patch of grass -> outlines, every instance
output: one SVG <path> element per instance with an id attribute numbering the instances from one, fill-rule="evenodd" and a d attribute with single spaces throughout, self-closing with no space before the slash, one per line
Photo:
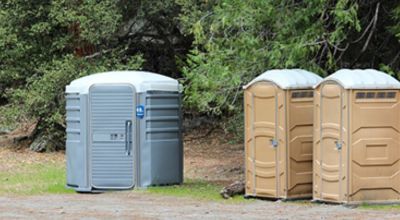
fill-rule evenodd
<path id="1" fill-rule="evenodd" d="M 145 192 L 170 196 L 182 197 L 186 197 L 203 200 L 214 201 L 238 202 L 252 201 L 251 199 L 249 200 L 244 199 L 243 196 L 235 196 L 234 198 L 227 200 L 223 199 L 218 192 L 222 189 L 222 186 L 220 185 L 200 180 L 196 180 L 186 179 L 182 185 L 164 186 L 160 186 L 150 187 L 145 190 Z"/>
<path id="2" fill-rule="evenodd" d="M 359 208 L 364 209 L 377 210 L 388 211 L 393 210 L 400 211 L 400 204 L 361 204 L 359 207 Z"/>
<path id="3" fill-rule="evenodd" d="M 75 191 L 65 188 L 65 167 L 60 164 L 25 164 L 21 163 L 17 169 L 4 172 L 0 172 L 0 195 L 24 195 L 51 194 L 71 193 Z"/>

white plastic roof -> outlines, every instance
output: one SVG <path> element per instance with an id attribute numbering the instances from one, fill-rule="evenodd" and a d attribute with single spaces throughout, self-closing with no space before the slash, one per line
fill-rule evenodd
<path id="1" fill-rule="evenodd" d="M 277 69 L 271 70 L 265 72 L 254 79 L 249 83 L 242 88 L 246 89 L 252 85 L 257 82 L 263 81 L 272 82 L 274 83 L 282 89 L 302 89 L 311 88 L 315 85 L 319 83 L 322 79 L 321 77 L 315 74 L 305 70 L 299 69 Z"/>
<path id="2" fill-rule="evenodd" d="M 333 74 L 327 77 L 317 85 L 314 86 L 317 87 L 322 83 L 328 81 L 334 81 L 341 85 L 344 89 L 400 89 L 400 82 L 396 80 L 396 79 L 385 73 L 374 69 L 342 69 L 337 71 Z"/>
<path id="3" fill-rule="evenodd" d="M 149 72 L 141 71 L 114 71 L 108 72 L 94 74 L 83 77 L 75 80 L 70 83 L 66 88 L 66 93 L 76 93 L 87 94 L 91 86 L 95 84 L 102 84 L 107 83 L 111 84 L 126 83 L 130 84 L 135 87 L 137 93 L 144 92 L 149 90 L 170 91 L 181 91 L 181 86 L 177 80 L 162 75 Z"/>

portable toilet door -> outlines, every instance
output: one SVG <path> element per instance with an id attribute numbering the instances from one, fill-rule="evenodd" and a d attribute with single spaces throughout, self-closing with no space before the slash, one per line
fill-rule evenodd
<path id="1" fill-rule="evenodd" d="M 394 201 L 400 201 L 400 174 L 399 170 L 400 160 L 400 119 L 399 115 L 400 107 L 399 98 L 400 84 L 397 80 L 385 73 L 373 69 L 359 70 L 341 69 L 328 77 L 315 87 L 314 159 L 313 194 L 314 200 L 338 203 L 352 203 Z"/>
<path id="2" fill-rule="evenodd" d="M 280 70 L 270 70 L 260 75 L 244 87 L 245 125 L 245 164 L 246 168 L 245 175 L 246 180 L 245 189 L 245 196 L 275 198 L 288 198 L 311 197 L 312 179 L 311 173 L 312 169 L 312 122 L 313 92 L 312 87 L 320 81 L 321 77 L 307 71 L 298 69 L 284 69 Z"/>
<path id="3" fill-rule="evenodd" d="M 340 166 L 346 158 L 346 155 L 343 155 L 341 150 L 347 142 L 344 142 L 344 120 L 345 112 L 349 108 L 343 97 L 346 95 L 344 88 L 337 84 L 329 82 L 321 85 L 317 92 L 315 104 L 316 104 L 315 118 L 316 120 L 314 124 L 315 128 L 321 131 L 315 134 L 315 144 L 322 146 L 314 148 L 314 158 L 321 158 L 314 161 L 314 168 L 320 170 L 321 172 L 314 173 L 314 177 L 319 179 L 314 179 L 314 186 L 319 186 L 319 192 L 320 196 L 329 200 L 339 200 L 341 188 L 346 186 L 342 184 L 341 179 L 343 170 L 343 166 Z M 316 177 L 317 173 L 325 173 L 320 176 Z M 325 171 L 321 171 L 322 168 Z M 314 188 L 315 193 L 316 188 Z"/>
<path id="4" fill-rule="evenodd" d="M 136 105 L 136 95 L 135 88 L 129 84 L 95 84 L 89 88 L 89 123 L 90 145 L 90 158 L 91 182 L 93 187 L 99 189 L 129 189 L 134 187 L 134 161 L 133 142 L 137 141 L 135 135 L 136 119 L 134 110 Z"/>
<path id="5" fill-rule="evenodd" d="M 246 90 L 245 95 L 246 117 L 247 115 L 246 126 L 246 150 L 248 150 L 246 153 L 246 183 L 247 181 L 246 188 L 252 192 L 246 192 L 246 194 L 263 196 L 278 197 L 279 177 L 279 164 L 284 161 L 284 155 L 278 151 L 278 134 L 280 133 L 278 130 L 278 93 L 283 91 L 279 91 L 276 85 L 266 82 L 262 82 L 255 86 Z M 247 176 L 247 172 L 251 172 L 251 177 Z M 272 146 L 268 148 L 266 145 Z"/>

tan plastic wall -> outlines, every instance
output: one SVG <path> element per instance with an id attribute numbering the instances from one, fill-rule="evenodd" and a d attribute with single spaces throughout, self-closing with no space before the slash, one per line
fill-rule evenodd
<path id="1" fill-rule="evenodd" d="M 311 95 L 306 98 L 291 98 L 293 97 L 292 93 L 297 92 L 297 90 L 287 91 L 287 106 L 289 107 L 286 112 L 287 116 L 287 127 L 286 132 L 288 136 L 288 173 L 287 198 L 308 197 L 312 198 L 312 170 L 313 136 L 313 90 L 301 90 L 309 93 Z"/>
<path id="2" fill-rule="evenodd" d="M 271 83 L 265 82 L 259 82 L 246 89 L 244 93 L 245 119 L 245 159 L 246 171 L 245 175 L 246 181 L 245 195 L 250 196 L 273 198 L 287 198 L 312 197 L 312 145 L 313 101 L 312 97 L 304 98 L 292 98 L 292 93 L 298 90 L 283 90 Z M 276 140 L 278 144 L 277 148 L 272 147 L 271 140 Z"/>
<path id="3" fill-rule="evenodd" d="M 395 201 L 400 199 L 400 142 L 400 119 L 399 90 L 345 90 L 339 85 L 333 82 L 322 83 L 315 91 L 314 100 L 315 109 L 314 114 L 314 154 L 313 197 L 316 200 L 341 203 L 351 203 Z M 374 93 L 377 97 L 379 93 L 384 94 L 390 92 L 397 94 L 393 98 L 356 98 L 357 93 Z M 340 142 L 342 148 L 338 151 L 336 142 Z"/>

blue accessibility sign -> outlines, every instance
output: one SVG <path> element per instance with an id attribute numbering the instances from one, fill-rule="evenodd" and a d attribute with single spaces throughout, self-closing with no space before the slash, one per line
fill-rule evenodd
<path id="1" fill-rule="evenodd" d="M 136 117 L 140 119 L 143 119 L 144 117 L 145 112 L 145 108 L 144 105 L 137 105 L 136 110 Z"/>

